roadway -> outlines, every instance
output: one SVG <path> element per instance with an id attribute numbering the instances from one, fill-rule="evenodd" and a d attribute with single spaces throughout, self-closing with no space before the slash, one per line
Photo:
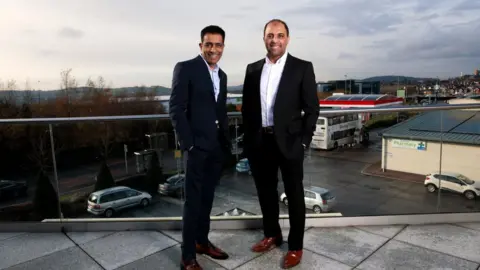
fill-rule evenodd
<path id="1" fill-rule="evenodd" d="M 361 158 L 352 158 L 350 152 L 348 160 L 337 156 L 334 152 L 330 152 L 333 157 L 312 155 L 305 163 L 305 173 L 304 186 L 312 185 L 327 188 L 337 197 L 337 204 L 332 212 L 339 212 L 345 216 L 357 216 L 403 214 L 416 214 L 437 212 L 437 196 L 426 192 L 422 184 L 408 182 L 361 175 L 360 172 L 368 163 Z M 237 207 L 256 214 L 261 214 L 253 180 L 250 175 L 232 172 L 223 177 L 217 190 L 212 215 L 216 215 Z M 179 216 L 182 212 L 182 203 L 181 199 L 170 197 L 162 197 L 158 202 L 145 209 L 132 209 L 119 214 L 123 217 L 148 217 Z M 441 197 L 441 206 L 438 211 L 443 212 L 463 212 L 480 211 L 480 200 L 470 201 L 459 195 L 442 192 Z M 287 213 L 286 207 L 281 204 L 281 213 Z M 283 185 L 280 180 L 279 191 L 283 193 Z M 365 150 L 373 155 L 374 151 Z"/>

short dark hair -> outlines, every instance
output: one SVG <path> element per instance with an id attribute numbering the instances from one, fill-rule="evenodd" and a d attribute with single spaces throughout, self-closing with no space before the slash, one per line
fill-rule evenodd
<path id="1" fill-rule="evenodd" d="M 287 24 L 283 20 L 279 19 L 273 19 L 269 21 L 265 24 L 264 28 L 264 32 L 263 33 L 265 36 L 266 29 L 268 25 L 275 22 L 283 24 L 286 30 L 287 37 L 288 35 L 289 37 L 289 28 Z"/>
<path id="2" fill-rule="evenodd" d="M 222 37 L 223 41 L 225 41 L 225 32 L 221 27 L 214 25 L 210 25 L 202 29 L 201 34 L 201 40 L 203 43 L 204 37 L 207 34 L 220 34 Z"/>

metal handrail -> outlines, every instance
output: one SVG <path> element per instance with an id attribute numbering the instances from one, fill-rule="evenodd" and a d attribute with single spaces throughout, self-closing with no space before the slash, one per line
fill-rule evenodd
<path id="1" fill-rule="evenodd" d="M 148 115 L 132 115 L 110 116 L 100 116 L 78 117 L 38 118 L 20 118 L 0 119 L 0 124 L 54 124 L 78 122 L 96 122 L 94 121 L 106 122 L 128 120 L 132 121 L 145 120 L 157 120 L 168 119 L 170 118 L 169 114 L 150 114 Z M 399 112 L 431 111 L 442 110 L 474 109 L 480 109 L 480 103 L 473 103 L 471 104 L 433 105 L 423 106 L 401 106 L 377 108 L 368 108 L 338 109 L 320 110 L 320 115 L 343 115 L 355 113 L 376 113 Z M 228 117 L 241 117 L 241 112 L 229 112 Z"/>

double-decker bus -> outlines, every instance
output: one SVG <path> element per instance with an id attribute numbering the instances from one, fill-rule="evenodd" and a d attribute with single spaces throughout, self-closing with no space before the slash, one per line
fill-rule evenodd
<path id="1" fill-rule="evenodd" d="M 365 132 L 361 119 L 358 114 L 348 114 L 350 115 L 332 116 L 320 116 L 317 121 L 316 127 L 310 148 L 315 149 L 322 149 L 327 150 L 336 148 L 340 146 L 344 146 L 361 143 L 368 139 L 368 133 Z"/>

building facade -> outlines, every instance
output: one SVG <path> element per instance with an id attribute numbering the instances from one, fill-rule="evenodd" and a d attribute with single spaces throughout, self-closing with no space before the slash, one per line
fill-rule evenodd
<path id="1" fill-rule="evenodd" d="M 444 111 L 442 116 L 440 111 L 428 112 L 396 125 L 384 131 L 382 141 L 382 169 L 418 174 L 423 175 L 440 171 L 456 173 L 460 173 L 473 180 L 480 180 L 480 170 L 478 164 L 480 157 L 480 112 L 468 110 L 457 110 L 455 111 Z"/>

